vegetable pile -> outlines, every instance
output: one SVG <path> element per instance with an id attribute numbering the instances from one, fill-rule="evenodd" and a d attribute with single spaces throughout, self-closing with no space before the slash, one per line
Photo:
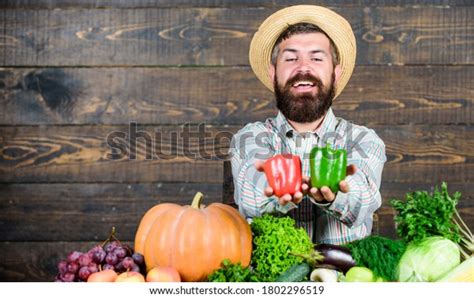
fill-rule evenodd
<path id="1" fill-rule="evenodd" d="M 394 218 L 397 225 L 397 234 L 409 244 L 398 265 L 397 277 L 399 281 L 434 281 L 438 280 L 453 281 L 474 281 L 474 270 L 471 265 L 474 253 L 474 236 L 462 219 L 455 208 L 462 194 L 456 192 L 450 197 L 447 188 L 447 184 L 443 183 L 439 192 L 437 186 L 432 194 L 425 191 L 418 191 L 407 194 L 405 201 L 392 199 L 391 203 L 397 213 Z M 460 264 L 460 255 L 464 261 Z"/>
<path id="2" fill-rule="evenodd" d="M 350 250 L 351 257 L 355 260 L 355 266 L 346 272 L 347 268 L 336 266 L 328 267 L 338 270 L 345 274 L 342 279 L 346 281 L 435 281 L 439 280 L 450 281 L 474 281 L 474 260 L 472 256 L 474 243 L 472 234 L 457 212 L 456 207 L 460 197 L 460 192 L 449 195 L 446 183 L 443 183 L 440 192 L 437 187 L 432 194 L 422 191 L 407 193 L 407 200 L 392 200 L 391 203 L 396 211 L 395 220 L 397 224 L 397 233 L 402 240 L 394 240 L 378 236 L 371 236 L 343 245 Z M 328 268 L 326 257 L 315 261 L 305 256 L 304 259 L 316 270 L 311 274 L 316 276 L 321 267 Z M 314 248 L 325 255 L 320 243 Z M 461 264 L 461 254 L 466 260 Z M 337 252 L 337 245 L 330 249 Z"/>
<path id="3" fill-rule="evenodd" d="M 208 276 L 208 281 L 235 282 L 261 281 L 266 282 L 295 282 L 308 280 L 322 282 L 334 282 L 338 281 L 359 282 L 398 281 L 404 282 L 459 281 L 474 282 L 474 239 L 471 232 L 458 213 L 456 207 L 461 195 L 457 192 L 452 195 L 448 193 L 446 183 L 442 183 L 440 192 L 437 187 L 431 195 L 425 191 L 418 191 L 407 194 L 405 200 L 390 200 L 396 212 L 394 218 L 400 240 L 394 240 L 379 236 L 371 236 L 343 245 L 335 245 L 322 243 L 312 244 L 305 230 L 295 227 L 295 221 L 289 217 L 278 217 L 267 214 L 253 220 L 250 226 L 253 234 L 253 248 L 249 267 L 242 266 L 240 263 L 234 264 L 229 260 L 224 260 L 220 269 Z"/>

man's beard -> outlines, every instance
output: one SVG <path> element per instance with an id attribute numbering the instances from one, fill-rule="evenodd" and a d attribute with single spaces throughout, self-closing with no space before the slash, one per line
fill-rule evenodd
<path id="1" fill-rule="evenodd" d="M 320 79 L 315 77 L 310 74 L 297 74 L 286 82 L 285 86 L 280 87 L 275 76 L 274 83 L 274 91 L 277 103 L 277 107 L 288 120 L 300 123 L 307 123 L 315 121 L 324 116 L 331 106 L 335 93 L 334 82 L 335 76 L 333 71 L 329 86 L 325 87 Z M 308 92 L 296 95 L 291 92 L 292 85 L 299 81 L 311 81 L 317 89 L 317 93 Z"/>

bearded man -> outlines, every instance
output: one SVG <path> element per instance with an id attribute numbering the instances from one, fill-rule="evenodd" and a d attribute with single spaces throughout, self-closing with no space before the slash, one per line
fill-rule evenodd
<path id="1" fill-rule="evenodd" d="M 255 74 L 265 86 L 274 92 L 278 111 L 277 116 L 262 122 L 249 123 L 233 136 L 230 150 L 234 183 L 234 198 L 239 210 L 249 221 L 254 217 L 267 213 L 289 214 L 295 218 L 298 224 L 306 229 L 314 243 L 342 244 L 366 237 L 371 233 L 374 213 L 381 205 L 380 186 L 383 166 L 386 160 L 384 143 L 374 131 L 335 116 L 331 108 L 332 103 L 345 87 L 355 66 L 356 46 L 355 38 L 350 25 L 344 18 L 333 11 L 319 6 L 299 5 L 286 8 L 276 12 L 265 20 L 253 37 L 249 51 L 250 63 Z M 312 148 L 327 146 L 336 149 L 344 149 L 347 153 L 347 177 L 339 183 L 339 190 L 334 192 L 327 186 L 316 187 L 311 185 L 309 176 L 310 170 L 309 154 Z M 264 161 L 282 152 L 300 156 L 303 176 L 301 190 L 293 194 L 276 195 L 263 173 Z"/>

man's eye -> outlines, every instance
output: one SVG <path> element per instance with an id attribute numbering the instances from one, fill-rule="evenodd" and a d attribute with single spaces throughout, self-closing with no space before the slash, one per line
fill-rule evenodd
<path id="1" fill-rule="evenodd" d="M 286 58 L 285 61 L 296 61 L 296 58 Z"/>
<path id="2" fill-rule="evenodd" d="M 320 58 L 312 58 L 313 61 L 322 61 L 322 59 Z"/>

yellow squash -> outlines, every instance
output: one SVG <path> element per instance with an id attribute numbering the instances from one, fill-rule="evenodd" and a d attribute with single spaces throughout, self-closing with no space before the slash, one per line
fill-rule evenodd
<path id="1" fill-rule="evenodd" d="M 439 279 L 438 278 L 437 282 L 474 282 L 474 256 L 467 259 L 460 264 L 455 267 L 444 275 Z"/>

